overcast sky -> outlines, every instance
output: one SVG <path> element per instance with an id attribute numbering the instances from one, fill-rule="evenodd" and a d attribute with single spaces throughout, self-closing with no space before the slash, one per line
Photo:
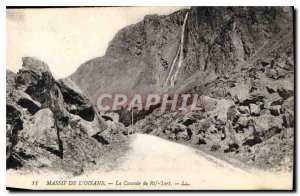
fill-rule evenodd
<path id="1" fill-rule="evenodd" d="M 79 65 L 90 59 L 104 55 L 109 42 L 119 30 L 128 25 L 136 23 L 142 20 L 146 14 L 170 14 L 184 7 L 120 7 L 118 8 L 85 8 L 51 9 L 23 9 L 7 10 L 7 69 L 17 72 L 22 63 L 21 58 L 24 56 L 34 56 L 46 62 L 49 66 L 53 74 L 56 79 L 68 76 L 76 70 Z"/>

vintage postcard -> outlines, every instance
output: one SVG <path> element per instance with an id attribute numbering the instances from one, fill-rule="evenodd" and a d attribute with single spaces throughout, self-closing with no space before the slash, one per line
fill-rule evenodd
<path id="1" fill-rule="evenodd" d="M 294 35 L 294 7 L 186 7 L 77 7 L 31 8 L 10 7 L 6 9 L 7 68 L 6 75 L 6 182 L 7 189 L 54 190 L 294 190 L 294 133 L 295 129 L 294 98 L 295 94 Z"/>

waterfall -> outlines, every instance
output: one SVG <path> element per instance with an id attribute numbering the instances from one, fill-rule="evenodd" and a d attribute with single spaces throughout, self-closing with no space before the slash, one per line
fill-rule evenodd
<path id="1" fill-rule="evenodd" d="M 175 85 L 175 81 L 177 78 L 179 70 L 182 64 L 184 58 L 183 54 L 185 30 L 186 22 L 188 18 L 189 13 L 186 13 L 184 20 L 184 22 L 182 28 L 181 35 L 180 44 L 176 53 L 176 55 L 172 63 L 171 68 L 165 83 L 163 87 L 165 89 L 169 87 L 169 86 L 173 86 Z"/>

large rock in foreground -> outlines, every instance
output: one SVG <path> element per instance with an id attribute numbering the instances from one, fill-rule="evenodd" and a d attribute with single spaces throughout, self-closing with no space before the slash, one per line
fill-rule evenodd
<path id="1" fill-rule="evenodd" d="M 46 167 L 58 169 L 62 169 L 78 174 L 82 172 L 85 165 L 92 163 L 96 163 L 101 153 L 104 144 L 97 140 L 94 136 L 99 135 L 108 128 L 107 123 L 97 114 L 88 98 L 84 96 L 77 86 L 73 82 L 68 79 L 62 79 L 57 82 L 53 77 L 49 69 L 48 65 L 38 59 L 29 57 L 23 57 L 23 68 L 16 74 L 7 70 L 7 93 L 6 97 L 7 105 L 6 123 L 7 131 L 6 135 L 7 139 L 7 168 L 35 168 Z M 114 133 L 121 136 L 110 138 L 110 143 L 120 139 L 125 140 L 126 136 L 122 134 L 124 130 L 115 128 Z"/>

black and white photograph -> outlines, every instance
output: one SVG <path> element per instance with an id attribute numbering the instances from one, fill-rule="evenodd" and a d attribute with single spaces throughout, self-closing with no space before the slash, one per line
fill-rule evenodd
<path id="1" fill-rule="evenodd" d="M 295 190 L 295 94 L 296 77 L 295 58 L 295 8 L 291 6 L 120 6 L 21 7 L 7 6 L 6 11 L 6 180 L 6 189 L 40 190 Z"/>

